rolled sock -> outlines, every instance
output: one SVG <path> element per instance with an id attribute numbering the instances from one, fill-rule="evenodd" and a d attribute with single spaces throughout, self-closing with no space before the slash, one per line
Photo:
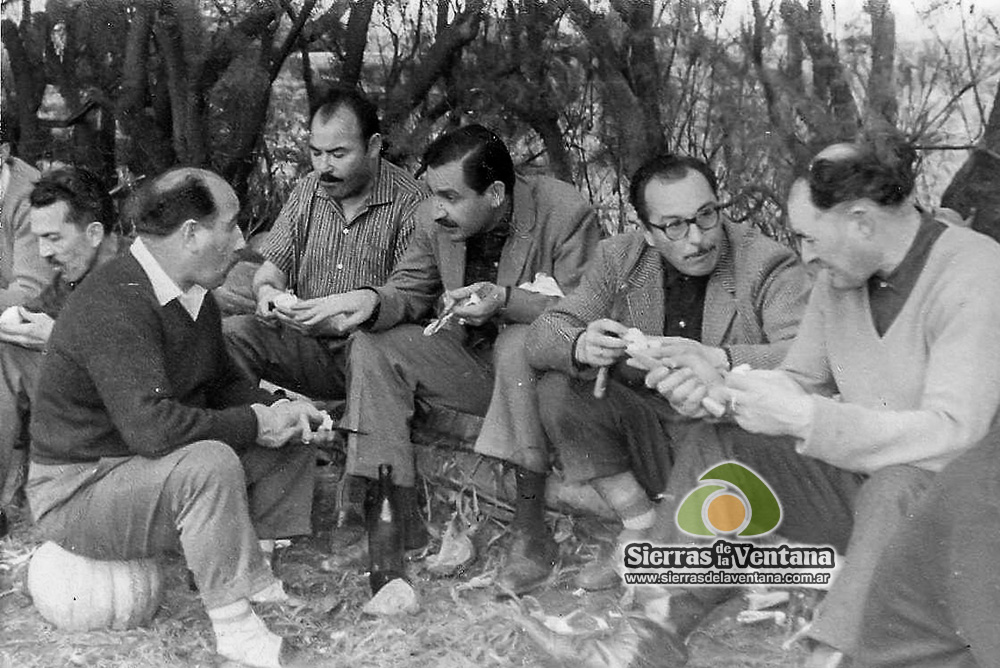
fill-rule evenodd
<path id="1" fill-rule="evenodd" d="M 651 528 L 656 521 L 655 508 L 644 490 L 630 471 L 593 480 L 592 485 L 621 519 L 625 528 L 634 531 L 641 531 Z"/>
<path id="2" fill-rule="evenodd" d="M 276 580 L 263 589 L 253 594 L 249 598 L 250 601 L 256 603 L 281 603 L 290 601 L 290 597 L 284 589 L 283 584 L 280 580 Z"/>
<path id="3" fill-rule="evenodd" d="M 241 599 L 233 603 L 208 610 L 208 614 L 216 637 L 217 653 L 228 659 L 258 668 L 280 668 L 280 657 L 282 638 L 272 633 L 253 611 L 247 599 Z"/>

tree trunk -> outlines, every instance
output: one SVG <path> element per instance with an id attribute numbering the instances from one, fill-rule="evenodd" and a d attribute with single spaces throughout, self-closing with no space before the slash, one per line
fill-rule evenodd
<path id="1" fill-rule="evenodd" d="M 999 83 L 982 140 L 959 170 L 945 191 L 941 202 L 942 206 L 956 210 L 964 218 L 973 217 L 972 228 L 1000 241 L 1000 85 Z"/>

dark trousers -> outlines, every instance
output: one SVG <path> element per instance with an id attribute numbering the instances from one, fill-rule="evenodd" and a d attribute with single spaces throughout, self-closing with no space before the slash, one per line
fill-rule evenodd
<path id="1" fill-rule="evenodd" d="M 560 466 L 567 480 L 581 482 L 631 471 L 651 496 L 656 497 L 665 490 L 672 462 L 671 425 L 680 419 L 667 401 L 650 391 L 631 387 L 609 378 L 605 396 L 599 400 L 593 396 L 594 381 L 571 377 L 551 370 L 539 378 L 537 387 L 539 411 L 546 435 L 558 454 Z"/>
<path id="2" fill-rule="evenodd" d="M 223 320 L 223 331 L 228 351 L 236 363 L 255 384 L 263 379 L 315 399 L 343 400 L 346 395 L 346 367 L 348 339 L 344 337 L 330 337 L 318 338 L 305 335 L 285 326 L 268 327 L 251 315 L 230 316 Z"/>
<path id="3" fill-rule="evenodd" d="M 90 464 L 42 465 L 32 462 L 26 491 L 32 513 L 44 536 L 67 549 L 95 559 L 120 560 L 153 557 L 165 553 L 183 552 L 207 608 L 219 607 L 250 596 L 273 582 L 272 574 L 260 552 L 258 539 L 309 534 L 315 449 L 300 445 L 277 449 L 253 448 L 239 458 L 229 446 L 217 441 L 199 441 L 156 459 L 136 457 L 106 458 Z"/>
<path id="4" fill-rule="evenodd" d="M 993 436 L 947 466 L 934 479 L 915 512 L 907 517 L 876 565 L 864 605 L 860 637 L 854 665 L 867 668 L 986 668 L 1000 665 L 1000 568 L 997 563 L 1000 552 L 1000 440 Z"/>

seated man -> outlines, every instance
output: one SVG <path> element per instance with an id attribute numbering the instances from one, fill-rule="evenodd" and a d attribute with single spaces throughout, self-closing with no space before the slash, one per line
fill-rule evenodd
<path id="1" fill-rule="evenodd" d="M 28 197 L 39 174 L 35 168 L 12 155 L 13 142 L 7 117 L 0 120 L 0 311 L 14 305 L 21 305 L 38 295 L 53 278 L 53 271 L 41 258 L 38 253 L 37 239 L 31 234 L 27 215 L 29 206 Z"/>
<path id="2" fill-rule="evenodd" d="M 852 665 L 867 668 L 985 668 L 1000 664 L 1000 636 L 997 632 L 997 621 L 1000 617 L 1000 570 L 995 559 L 1000 550 L 1000 441 L 994 435 L 950 463 L 934 480 L 916 512 L 906 518 L 900 531 L 890 541 L 875 569 L 864 610 L 858 649 Z"/>
<path id="3" fill-rule="evenodd" d="M 566 292 L 574 289 L 600 233 L 592 209 L 573 187 L 550 178 L 516 176 L 508 149 L 491 130 L 473 124 L 438 137 L 425 152 L 426 180 L 433 196 L 420 208 L 417 230 L 407 252 L 385 286 L 345 294 L 341 308 L 347 327 L 367 323 L 354 337 L 350 354 L 348 406 L 343 425 L 366 433 L 349 436 L 348 473 L 375 480 L 379 464 L 391 463 L 408 520 L 408 548 L 426 541 L 415 510 L 414 455 L 409 428 L 416 399 L 487 418 L 476 449 L 515 463 L 519 502 L 513 541 L 501 585 L 520 592 L 544 580 L 552 570 L 557 549 L 544 523 L 544 491 L 549 458 L 537 415 L 532 375 L 523 354 L 524 327 L 559 298 L 518 288 L 544 271 Z M 423 331 L 421 324 L 443 298 L 442 327 Z"/>
<path id="4" fill-rule="evenodd" d="M 1000 302 L 986 287 L 1000 280 L 1000 246 L 980 233 L 946 225 L 921 214 L 913 205 L 915 151 L 901 137 L 881 132 L 871 139 L 828 147 L 815 157 L 807 177 L 794 182 L 789 199 L 790 225 L 801 245 L 803 260 L 821 271 L 799 333 L 780 371 L 754 371 L 727 377 L 736 422 L 750 433 L 794 437 L 800 460 L 817 460 L 866 477 L 853 501 L 854 524 L 844 566 L 817 613 L 808 635 L 817 643 L 812 665 L 833 665 L 856 650 L 873 571 L 890 540 L 945 465 L 983 439 L 993 427 L 1000 401 Z M 758 470 L 781 490 L 783 469 L 800 465 L 791 460 L 771 466 L 759 463 Z"/>
<path id="5" fill-rule="evenodd" d="M 217 174 L 194 168 L 179 168 L 154 179 L 141 194 L 136 223 L 138 237 L 128 252 L 99 268 L 74 292 L 54 325 L 40 373 L 31 423 L 31 461 L 26 492 L 32 514 L 42 534 L 69 550 L 95 559 L 133 559 L 181 550 L 209 613 L 220 655 L 254 667 L 280 667 L 282 639 L 270 632 L 249 606 L 250 601 L 281 601 L 286 595 L 268 566 L 259 541 L 310 533 L 314 447 L 304 445 L 324 415 L 308 403 L 279 401 L 251 384 L 226 355 L 217 305 L 208 291 L 222 283 L 243 240 L 235 221 L 239 206 L 235 193 Z"/>
<path id="6" fill-rule="evenodd" d="M 781 362 L 796 332 L 810 282 L 793 252 L 750 227 L 733 224 L 720 213 L 715 175 L 702 160 L 666 154 L 646 162 L 631 179 L 630 197 L 644 230 L 622 234 L 602 243 L 578 290 L 541 316 L 532 327 L 527 340 L 529 363 L 544 374 L 537 389 L 545 431 L 558 450 L 567 479 L 590 482 L 624 521 L 623 541 L 647 532 L 655 524 L 653 501 L 665 493 L 669 476 L 678 478 L 682 471 L 671 472 L 672 446 L 685 442 L 690 421 L 677 413 L 660 395 L 642 385 L 642 378 L 623 364 L 628 328 L 640 329 L 664 356 L 722 370 L 742 364 L 768 368 Z M 608 588 L 619 583 L 609 553 L 578 574 L 577 585 L 589 589 Z M 604 399 L 594 393 L 595 375 L 611 369 Z M 683 474 L 692 481 L 707 467 L 692 463 Z M 708 446 L 696 446 L 694 450 L 709 458 Z M 699 403 L 695 417 L 705 415 Z"/>
<path id="7" fill-rule="evenodd" d="M 0 514 L 10 501 L 18 485 L 3 486 L 12 472 L 10 464 L 15 447 L 27 444 L 27 424 L 44 348 L 49 338 L 54 321 L 70 293 L 97 267 L 113 257 L 117 251 L 118 241 L 113 231 L 113 207 L 105 188 L 98 178 L 87 170 L 69 167 L 46 173 L 36 184 L 29 197 L 28 219 L 31 231 L 37 240 L 40 257 L 55 270 L 56 276 L 40 295 L 19 308 L 18 322 L 0 325 Z"/>
<path id="8" fill-rule="evenodd" d="M 407 172 L 380 157 L 382 144 L 376 107 L 355 89 L 335 89 L 317 104 L 310 118 L 309 151 L 314 171 L 297 183 L 261 249 L 264 261 L 252 279 L 257 308 L 254 315 L 236 316 L 224 319 L 226 342 L 235 361 L 255 382 L 264 379 L 315 398 L 344 400 L 347 338 L 336 328 L 330 308 L 338 294 L 366 285 L 382 285 L 405 250 L 414 227 L 414 211 L 426 193 Z M 300 299 L 285 305 L 280 297 L 288 290 Z"/>

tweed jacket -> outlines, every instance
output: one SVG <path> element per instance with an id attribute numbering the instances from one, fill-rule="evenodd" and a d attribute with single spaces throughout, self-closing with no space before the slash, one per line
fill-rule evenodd
<path id="1" fill-rule="evenodd" d="M 781 363 L 795 335 L 808 298 L 810 282 L 805 270 L 792 251 L 752 228 L 726 221 L 724 225 L 722 247 L 717 265 L 707 284 L 701 336 L 702 344 L 727 348 L 734 366 L 745 363 L 755 368 L 772 368 Z M 663 260 L 657 251 L 646 244 L 641 232 L 628 232 L 602 242 L 578 289 L 538 318 L 529 332 L 526 345 L 529 362 L 539 370 L 553 369 L 576 376 L 592 373 L 591 369 L 582 369 L 574 363 L 573 348 L 576 340 L 589 323 L 602 318 L 607 318 L 652 335 L 662 335 L 664 326 L 665 306 Z"/>
<path id="2" fill-rule="evenodd" d="M 28 218 L 29 196 L 39 175 L 38 171 L 20 159 L 11 158 L 8 162 L 10 176 L 3 198 L 0 214 L 0 311 L 12 305 L 21 305 L 38 295 L 54 278 L 53 269 L 40 257 L 37 239 L 31 233 Z"/>
<path id="3" fill-rule="evenodd" d="M 537 272 L 545 272 L 554 278 L 566 294 L 578 285 L 587 261 L 592 255 L 601 233 L 594 211 L 577 190 L 568 184 L 549 177 L 518 177 L 515 185 L 511 232 L 503 248 L 498 268 L 497 283 L 502 286 L 515 286 L 533 279 Z M 406 252 L 385 285 L 376 289 L 380 296 L 379 311 L 371 330 L 384 330 L 404 322 L 417 322 L 430 316 L 444 291 L 463 287 L 465 268 L 465 242 L 452 240 L 433 218 L 433 199 L 423 201 L 417 213 L 417 226 Z M 558 298 L 514 289 L 501 316 L 502 321 L 530 323 Z"/>

